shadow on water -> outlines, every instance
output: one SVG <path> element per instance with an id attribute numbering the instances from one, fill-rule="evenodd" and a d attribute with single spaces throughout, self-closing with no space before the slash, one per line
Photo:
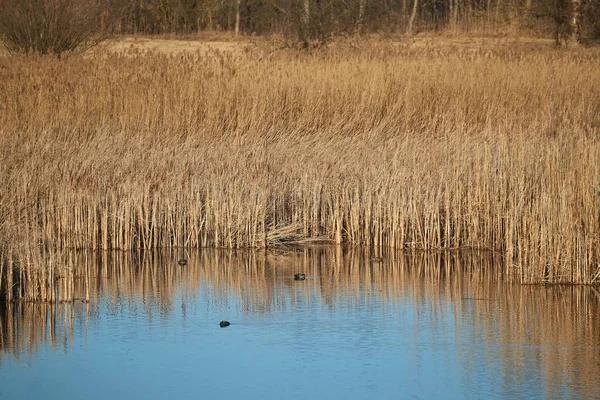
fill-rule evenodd
<path id="1" fill-rule="evenodd" d="M 219 328 L 219 320 L 228 319 L 233 323 L 225 332 L 277 329 L 274 324 L 286 325 L 288 329 L 278 340 L 296 347 L 300 351 L 312 351 L 297 343 L 304 342 L 314 345 L 312 338 L 328 339 L 333 324 L 343 339 L 347 335 L 356 348 L 366 341 L 365 352 L 375 352 L 382 342 L 371 342 L 360 335 L 372 335 L 375 340 L 386 340 L 382 333 L 388 326 L 408 336 L 405 340 L 415 351 L 415 363 L 421 362 L 420 353 L 440 351 L 438 347 L 452 345 L 451 353 L 461 371 L 462 385 L 476 393 L 483 373 L 505 394 L 530 384 L 533 374 L 541 385 L 536 389 L 551 397 L 598 398 L 600 385 L 600 293 L 593 287 L 561 286 L 526 286 L 506 283 L 490 254 L 475 252 L 449 253 L 390 253 L 377 260 L 361 249 L 332 247 L 316 247 L 265 252 L 252 251 L 208 250 L 188 254 L 188 265 L 180 266 L 174 253 L 73 253 L 73 265 L 93 265 L 89 303 L 77 302 L 58 304 L 0 303 L 0 373 L 7 360 L 19 364 L 23 359 L 35 360 L 37 353 L 46 348 L 68 354 L 77 338 L 87 341 L 102 319 L 144 316 L 146 323 L 183 324 L 196 313 L 203 312 L 201 320 L 195 321 L 204 329 Z M 306 280 L 294 280 L 294 274 L 306 273 Z M 360 324 L 360 334 L 351 334 Z M 480 371 L 482 365 L 489 366 L 489 371 Z"/>

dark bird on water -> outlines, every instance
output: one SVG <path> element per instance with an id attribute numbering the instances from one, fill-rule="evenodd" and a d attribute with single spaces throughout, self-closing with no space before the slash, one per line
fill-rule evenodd
<path id="1" fill-rule="evenodd" d="M 221 328 L 222 328 L 230 326 L 230 322 L 226 321 L 221 321 L 220 324 L 219 324 Z"/>
<path id="2" fill-rule="evenodd" d="M 179 259 L 178 261 L 178 265 L 183 266 L 187 265 L 187 259 Z"/>
<path id="3" fill-rule="evenodd" d="M 302 273 L 298 273 L 294 274 L 294 279 L 297 280 L 305 280 L 306 278 L 306 274 Z"/>

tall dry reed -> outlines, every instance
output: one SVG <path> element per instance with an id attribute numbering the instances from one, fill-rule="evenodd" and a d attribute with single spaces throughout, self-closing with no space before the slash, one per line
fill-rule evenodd
<path id="1" fill-rule="evenodd" d="M 506 273 L 522 282 L 593 283 L 600 281 L 600 141 L 600 55 L 596 49 L 559 50 L 499 45 L 466 48 L 365 42 L 351 45 L 342 44 L 314 53 L 248 51 L 233 53 L 210 51 L 170 54 L 130 52 L 116 54 L 104 51 L 60 58 L 13 56 L 0 58 L 0 238 L 3 270 L 0 286 L 1 297 L 52 300 L 51 281 L 67 273 L 48 266 L 48 262 L 67 270 L 59 255 L 67 249 L 150 249 L 162 247 L 261 247 L 288 242 L 324 242 L 361 244 L 374 248 L 450 249 L 473 248 L 492 250 L 503 256 Z"/>

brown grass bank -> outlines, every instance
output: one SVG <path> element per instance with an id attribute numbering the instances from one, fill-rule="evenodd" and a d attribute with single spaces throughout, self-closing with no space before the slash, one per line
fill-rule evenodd
<path id="1" fill-rule="evenodd" d="M 506 271 L 521 282 L 597 283 L 600 279 L 600 141 L 600 52 L 596 49 L 563 50 L 498 41 L 474 46 L 435 46 L 384 42 L 342 43 L 314 53 L 253 50 L 230 52 L 217 49 L 167 54 L 132 50 L 50 58 L 15 56 L 0 58 L 0 240 L 2 262 L 0 292 L 4 298 L 52 299 L 48 287 L 65 266 L 60 257 L 65 249 L 145 249 L 180 246 L 261 247 L 288 241 L 324 241 L 382 247 L 432 249 L 481 248 L 503 254 Z M 15 289 L 16 282 L 29 282 L 30 292 Z"/>

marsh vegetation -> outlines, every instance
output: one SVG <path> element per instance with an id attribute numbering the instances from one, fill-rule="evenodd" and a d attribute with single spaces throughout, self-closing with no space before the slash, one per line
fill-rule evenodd
<path id="1" fill-rule="evenodd" d="M 525 283 L 597 283 L 600 279 L 600 70 L 598 49 L 561 49 L 535 41 L 487 40 L 465 42 L 361 40 L 348 39 L 313 52 L 277 50 L 259 43 L 242 43 L 236 51 L 213 49 L 171 52 L 141 51 L 133 47 L 116 52 L 108 45 L 90 52 L 52 57 L 16 55 L 0 57 L 0 266 L 0 298 L 57 301 L 54 282 L 69 276 L 68 250 L 143 250 L 160 248 L 265 247 L 284 244 L 321 243 L 363 245 L 380 254 L 385 249 L 484 249 L 498 255 L 507 279 Z"/>

